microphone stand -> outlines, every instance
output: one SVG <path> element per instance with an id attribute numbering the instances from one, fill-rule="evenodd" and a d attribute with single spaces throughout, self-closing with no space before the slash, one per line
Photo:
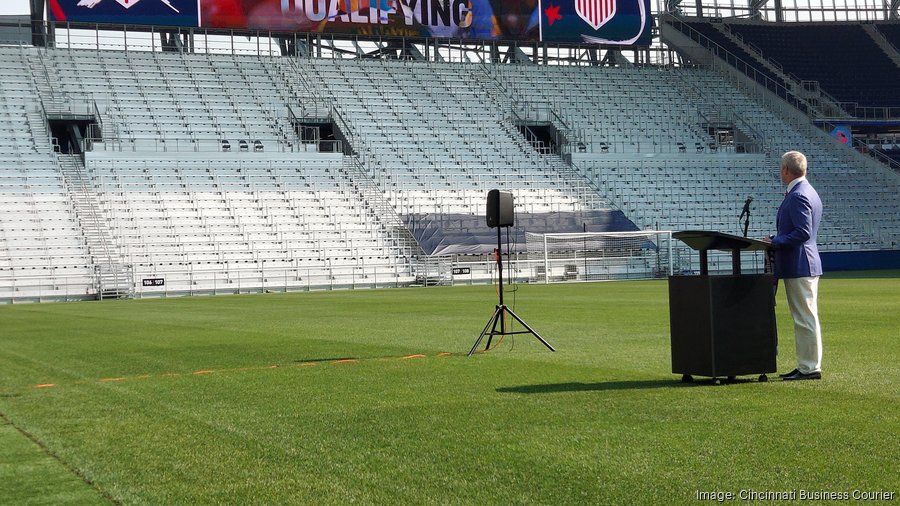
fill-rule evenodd
<path id="1" fill-rule="evenodd" d="M 748 197 L 745 203 L 744 207 L 740 216 L 739 217 L 739 221 L 744 218 L 743 229 L 743 237 L 746 238 L 748 234 L 749 223 L 750 219 L 750 205 L 752 201 L 752 197 Z"/>
<path id="2" fill-rule="evenodd" d="M 743 226 L 743 237 L 746 238 L 748 234 L 749 223 L 750 219 L 750 214 L 749 209 L 746 214 L 745 220 Z"/>

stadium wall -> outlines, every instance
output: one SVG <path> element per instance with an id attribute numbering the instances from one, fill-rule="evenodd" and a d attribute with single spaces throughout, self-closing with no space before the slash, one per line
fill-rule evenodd
<path id="1" fill-rule="evenodd" d="M 869 270 L 900 269 L 900 250 L 879 250 L 877 251 L 841 251 L 823 252 L 820 254 L 824 270 L 827 272 Z"/>

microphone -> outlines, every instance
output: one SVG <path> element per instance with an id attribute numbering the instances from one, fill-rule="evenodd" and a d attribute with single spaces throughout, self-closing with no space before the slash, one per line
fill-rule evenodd
<path id="1" fill-rule="evenodd" d="M 753 197 L 749 195 L 744 204 L 743 209 L 739 218 L 740 219 L 744 218 L 745 216 L 749 216 L 750 212 L 750 205 L 753 201 Z"/>

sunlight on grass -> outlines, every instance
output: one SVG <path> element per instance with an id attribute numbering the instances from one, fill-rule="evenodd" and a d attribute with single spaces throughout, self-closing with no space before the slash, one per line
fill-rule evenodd
<path id="1" fill-rule="evenodd" d="M 0 307 L 0 412 L 7 421 L 0 429 L 5 454 L 0 479 L 18 486 L 0 488 L 1 504 L 104 502 L 103 494 L 123 503 L 430 503 L 665 504 L 693 502 L 697 490 L 786 489 L 845 490 L 900 490 L 896 437 L 900 348 L 900 285 L 895 278 L 824 277 L 820 288 L 825 347 L 825 379 L 800 384 L 746 381 L 720 386 L 681 384 L 670 369 L 667 289 L 665 281 L 538 286 L 524 285 L 507 302 L 559 351 L 551 353 L 529 335 L 508 336 L 491 352 L 464 357 L 497 303 L 493 287 L 477 287 L 306 293 Z M 783 294 L 779 294 L 780 371 L 793 367 L 793 337 Z M 18 431 L 28 432 L 43 450 Z"/>

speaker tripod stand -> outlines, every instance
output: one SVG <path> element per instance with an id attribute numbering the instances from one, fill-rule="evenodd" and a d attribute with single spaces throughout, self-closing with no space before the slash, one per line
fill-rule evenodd
<path id="1" fill-rule="evenodd" d="M 504 304 L 503 291 L 503 286 L 501 246 L 501 227 L 497 226 L 497 248 L 495 251 L 495 257 L 498 271 L 499 303 L 495 306 L 495 310 L 488 322 L 470 350 L 468 356 L 473 355 L 485 336 L 489 336 L 484 350 L 489 350 L 494 335 L 531 334 L 550 350 L 555 352 L 556 350 L 509 307 Z M 506 322 L 506 318 L 507 313 L 527 330 L 521 331 L 507 331 Z M 497 329 L 499 325 L 500 330 Z"/>

